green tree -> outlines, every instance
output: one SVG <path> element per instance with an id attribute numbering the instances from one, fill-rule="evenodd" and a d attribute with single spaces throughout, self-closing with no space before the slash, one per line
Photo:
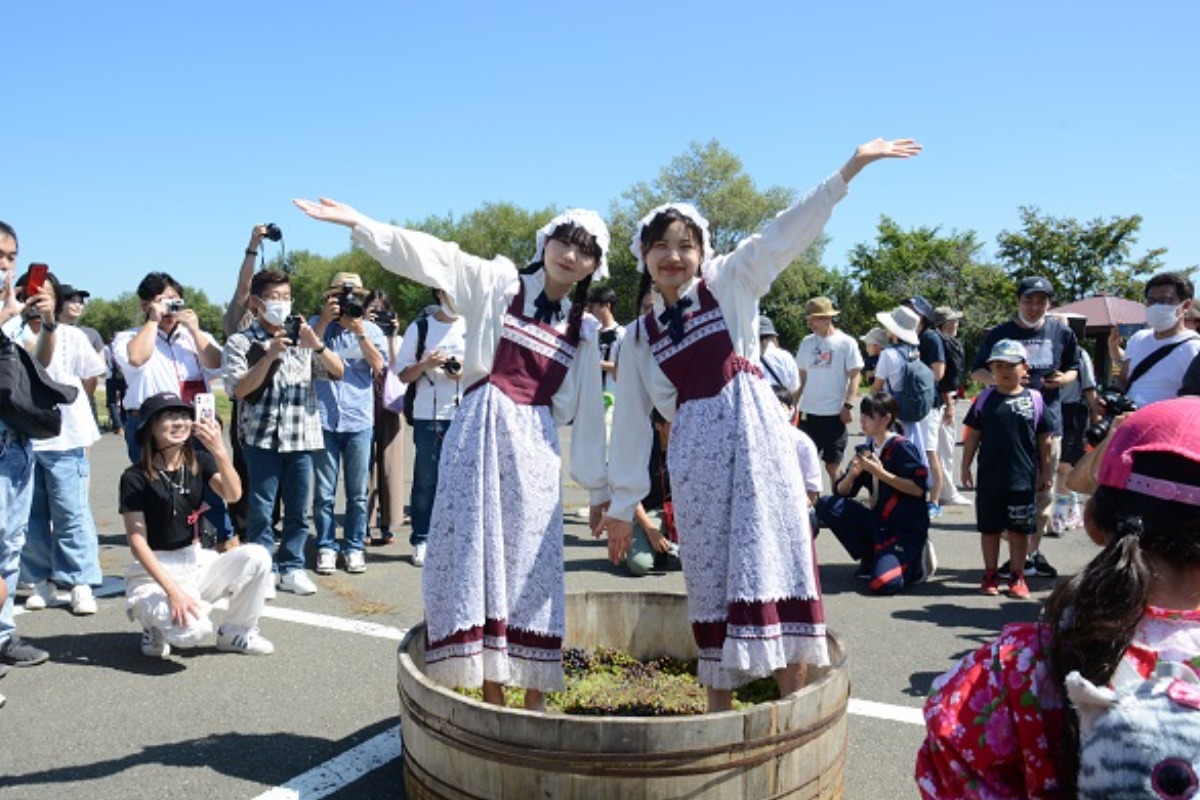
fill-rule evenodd
<path id="1" fill-rule="evenodd" d="M 1003 230 L 998 237 L 998 256 L 1014 279 L 1035 275 L 1045 275 L 1054 284 L 1057 300 L 1068 302 L 1103 292 L 1138 300 L 1141 296 L 1145 278 L 1164 268 L 1165 248 L 1154 248 L 1136 259 L 1131 253 L 1137 241 L 1142 221 L 1142 216 L 1097 218 L 1083 224 L 1072 218 L 1059 218 L 1041 214 L 1038 208 L 1022 206 L 1020 210 L 1020 229 L 1015 231 Z"/>
<path id="2" fill-rule="evenodd" d="M 670 201 L 690 202 L 709 220 L 715 253 L 728 253 L 743 239 L 755 233 L 780 210 L 788 206 L 797 196 L 792 189 L 776 186 L 760 189 L 743 170 L 742 161 L 714 140 L 705 143 L 693 142 L 686 152 L 671 160 L 652 182 L 637 182 L 610 206 L 610 226 L 613 242 L 610 264 L 613 275 L 610 283 L 618 293 L 619 302 L 618 317 L 629 318 L 636 314 L 636 295 L 641 276 L 628 245 L 642 216 L 654 207 Z M 797 259 L 775 283 L 770 294 L 761 301 L 763 309 L 770 312 L 782 339 L 791 346 L 804 334 L 802 305 L 820 287 L 836 284 L 836 278 L 820 264 L 825 243 L 823 239 Z"/>

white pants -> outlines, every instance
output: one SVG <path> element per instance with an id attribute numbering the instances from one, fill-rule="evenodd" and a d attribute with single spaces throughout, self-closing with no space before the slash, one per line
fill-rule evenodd
<path id="1" fill-rule="evenodd" d="M 221 554 L 194 545 L 175 551 L 155 551 L 156 557 L 180 589 L 198 601 L 202 610 L 202 616 L 187 627 L 197 632 L 212 628 L 208 618 L 212 603 L 225 596 L 229 596 L 229 608 L 224 620 L 224 627 L 246 629 L 255 628 L 264 606 L 265 596 L 273 580 L 270 553 L 258 544 L 245 544 Z M 166 592 L 146 571 L 140 563 L 135 561 L 126 568 L 127 613 L 130 619 L 146 628 L 172 628 L 171 608 Z"/>
<path id="2" fill-rule="evenodd" d="M 939 416 L 939 422 L 937 428 L 936 448 L 943 470 L 943 481 L 938 501 L 954 497 L 959 494 L 957 483 L 958 476 L 955 470 L 955 452 L 959 439 L 957 423 L 953 418 L 950 422 L 941 421 L 944 409 L 940 408 L 936 410 Z"/>

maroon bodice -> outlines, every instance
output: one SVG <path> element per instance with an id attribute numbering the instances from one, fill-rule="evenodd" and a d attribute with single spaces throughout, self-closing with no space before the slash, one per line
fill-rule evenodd
<path id="1" fill-rule="evenodd" d="M 643 318 L 652 355 L 659 366 L 677 390 L 677 406 L 689 400 L 706 398 L 716 396 L 739 372 L 749 372 L 761 377 L 760 369 L 742 356 L 737 355 L 722 312 L 715 298 L 701 279 L 697 290 L 698 308 L 689 309 L 683 316 L 683 337 L 677 342 L 671 337 L 667 326 L 661 324 L 652 311 Z"/>
<path id="2" fill-rule="evenodd" d="M 470 392 L 490 382 L 516 403 L 523 405 L 548 405 L 561 386 L 577 353 L 579 341 L 559 332 L 550 325 L 524 316 L 525 281 L 520 279 L 519 288 L 504 316 L 502 336 L 496 350 L 490 374 L 469 388 Z"/>

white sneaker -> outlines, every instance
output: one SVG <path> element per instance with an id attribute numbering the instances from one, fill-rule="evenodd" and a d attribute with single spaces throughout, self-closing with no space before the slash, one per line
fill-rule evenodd
<path id="1" fill-rule="evenodd" d="M 74 615 L 89 615 L 97 613 L 98 607 L 90 586 L 86 584 L 81 584 L 73 587 L 71 591 L 70 601 L 71 611 Z"/>
<path id="2" fill-rule="evenodd" d="M 287 572 L 281 579 L 278 586 L 279 590 L 289 592 L 299 596 L 305 596 L 317 593 L 317 587 L 302 568 Z"/>
<path id="3" fill-rule="evenodd" d="M 926 582 L 932 579 L 936 573 L 938 562 L 932 539 L 927 538 L 922 555 L 922 560 L 923 574 L 919 582 Z"/>
<path id="4" fill-rule="evenodd" d="M 318 574 L 325 575 L 332 574 L 335 570 L 336 566 L 337 552 L 332 549 L 325 548 L 319 550 L 315 570 Z"/>
<path id="5" fill-rule="evenodd" d="M 27 611 L 42 610 L 53 604 L 57 603 L 57 588 L 54 582 L 50 580 L 37 582 L 33 587 L 33 592 L 26 600 L 24 606 Z"/>
<path id="6" fill-rule="evenodd" d="M 413 546 L 412 562 L 414 566 L 422 567 L 425 561 L 426 549 L 426 543 L 421 542 Z"/>
<path id="7" fill-rule="evenodd" d="M 161 628 L 144 628 L 142 633 L 141 646 L 142 653 L 148 657 L 155 658 L 165 658 L 169 656 L 171 651 L 170 645 L 166 642 L 165 633 Z"/>
<path id="8" fill-rule="evenodd" d="M 366 572 L 365 556 L 363 551 L 352 551 L 347 552 L 345 559 L 347 572 L 353 574 L 360 574 Z"/>
<path id="9" fill-rule="evenodd" d="M 223 626 L 218 632 L 217 649 L 221 651 L 234 652 L 251 655 L 268 655 L 273 653 L 275 649 L 273 644 L 262 636 L 257 627 L 246 629 L 231 628 L 227 629 Z"/>

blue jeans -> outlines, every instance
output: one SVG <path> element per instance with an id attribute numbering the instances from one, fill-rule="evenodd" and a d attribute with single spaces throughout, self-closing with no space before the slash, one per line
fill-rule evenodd
<path id="1" fill-rule="evenodd" d="M 209 510 L 203 515 L 215 528 L 217 541 L 225 541 L 230 539 L 234 533 L 225 501 L 206 484 L 204 488 L 204 500 L 209 506 Z M 136 437 L 136 433 L 142 418 L 131 414 L 126 421 L 124 436 L 127 447 L 127 453 L 132 464 L 141 463 L 142 449 Z M 197 451 L 208 452 L 197 440 L 193 442 Z"/>
<path id="2" fill-rule="evenodd" d="M 367 527 L 367 509 L 373 429 L 369 428 L 355 432 L 334 432 L 323 430 L 325 450 L 314 453 L 315 491 L 313 508 L 317 548 L 338 551 L 334 513 L 339 465 L 342 469 L 346 501 L 342 552 L 363 551 Z"/>
<path id="3" fill-rule="evenodd" d="M 423 543 L 427 540 L 438 480 L 439 461 L 443 440 L 451 424 L 450 420 L 417 420 L 412 425 L 415 450 L 410 501 L 412 530 L 409 544 Z"/>
<path id="4" fill-rule="evenodd" d="M 85 448 L 81 447 L 62 451 L 33 451 L 35 463 L 32 500 L 27 539 L 21 558 L 21 578 L 29 583 L 52 579 L 60 585 L 71 586 L 85 584 L 97 586 L 102 582 L 102 572 L 99 565 L 97 533 L 89 503 L 89 464 Z"/>
<path id="5" fill-rule="evenodd" d="M 308 509 L 311 497 L 313 453 L 309 451 L 282 453 L 273 450 L 244 445 L 249 481 L 248 487 L 249 511 L 246 542 L 261 544 L 269 552 L 274 552 L 274 539 L 271 524 L 276 497 L 282 484 L 282 500 L 283 512 L 281 540 L 275 559 L 277 572 L 284 573 L 305 567 L 304 549 L 308 536 Z"/>
<path id="6" fill-rule="evenodd" d="M 8 595 L 0 611 L 0 642 L 4 642 L 15 634 L 13 610 L 17 586 L 21 553 L 24 546 L 32 497 L 33 471 L 34 462 L 29 441 L 15 438 L 7 431 L 0 433 L 0 575 L 6 584 Z"/>

